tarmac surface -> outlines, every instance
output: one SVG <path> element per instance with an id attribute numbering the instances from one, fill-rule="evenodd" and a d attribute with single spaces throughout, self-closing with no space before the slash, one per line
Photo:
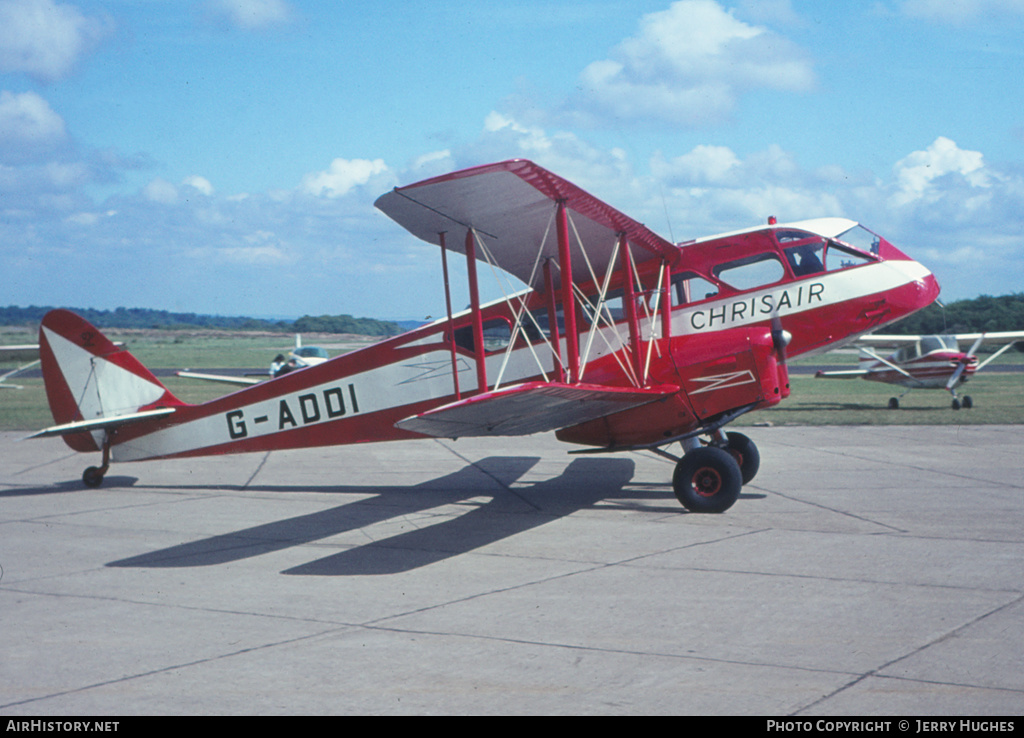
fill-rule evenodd
<path id="1" fill-rule="evenodd" d="M 762 453 L 761 471 L 731 510 L 719 515 L 687 514 L 671 494 L 672 463 L 654 455 L 573 456 L 550 435 L 495 440 L 423 441 L 115 465 L 99 489 L 84 489 L 79 475 L 98 459 L 73 453 L 58 439 L 19 441 L 24 434 L 0 432 L 0 715 L 305 714 L 709 714 L 787 716 L 983 716 L 1024 714 L 1024 426 L 749 428 Z"/>

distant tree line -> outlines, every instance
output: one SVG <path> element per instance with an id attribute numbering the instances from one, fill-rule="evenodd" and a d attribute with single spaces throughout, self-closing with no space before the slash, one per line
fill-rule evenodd
<path id="1" fill-rule="evenodd" d="M 956 301 L 943 305 L 935 303 L 885 329 L 885 333 L 906 334 L 930 334 L 1011 331 L 1024 330 L 1024 292 L 996 297 L 985 295 L 975 298 Z"/>
<path id="2" fill-rule="evenodd" d="M 355 318 L 349 315 L 311 317 L 305 316 L 295 321 L 257 319 L 259 318 L 203 315 L 194 313 L 177 313 L 160 310 L 118 307 L 114 310 L 72 309 L 78 314 L 98 327 L 105 329 L 119 328 L 124 329 L 213 329 L 247 331 L 348 333 L 378 336 L 396 335 L 402 331 L 397 323 L 369 318 Z M 52 307 L 25 306 L 0 307 L 0 325 L 9 326 L 37 325 Z"/>

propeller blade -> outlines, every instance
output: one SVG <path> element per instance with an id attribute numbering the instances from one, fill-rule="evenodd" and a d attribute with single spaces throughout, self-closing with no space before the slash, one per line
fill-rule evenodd
<path id="1" fill-rule="evenodd" d="M 967 362 L 961 361 L 947 383 L 945 388 L 949 391 L 952 391 L 961 376 L 967 367 Z"/>
<path id="2" fill-rule="evenodd" d="M 771 335 L 775 349 L 783 365 L 787 365 L 787 353 L 786 348 L 792 340 L 792 334 L 783 328 L 780 316 L 776 312 L 772 315 L 771 324 Z"/>

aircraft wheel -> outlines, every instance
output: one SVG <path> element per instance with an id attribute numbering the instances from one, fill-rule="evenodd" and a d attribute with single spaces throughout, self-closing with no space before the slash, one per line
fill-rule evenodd
<path id="1" fill-rule="evenodd" d="M 973 406 L 973 399 L 969 396 L 964 396 L 962 403 L 962 407 L 965 409 L 971 409 Z"/>
<path id="2" fill-rule="evenodd" d="M 686 509 L 692 512 L 722 513 L 734 504 L 740 493 L 742 486 L 742 476 L 739 465 L 729 452 L 716 447 L 702 447 L 686 453 L 677 465 L 673 477 L 673 487 L 677 498 Z"/>
<path id="3" fill-rule="evenodd" d="M 759 469 L 760 459 L 758 449 L 752 440 L 744 434 L 736 432 L 727 432 L 728 444 L 726 450 L 733 456 L 740 468 L 743 484 L 747 484 L 754 479 Z"/>
<path id="4" fill-rule="evenodd" d="M 83 483 L 88 487 L 95 488 L 101 485 L 104 477 L 104 473 L 102 469 L 94 466 L 89 466 L 84 472 L 82 478 Z"/>
<path id="5" fill-rule="evenodd" d="M 893 397 L 889 399 L 888 405 L 888 409 L 894 410 L 899 408 L 899 401 L 897 397 Z"/>
<path id="6" fill-rule="evenodd" d="M 955 398 L 952 401 L 952 402 L 951 406 L 953 410 L 957 410 L 961 409 L 961 403 L 959 399 Z"/>

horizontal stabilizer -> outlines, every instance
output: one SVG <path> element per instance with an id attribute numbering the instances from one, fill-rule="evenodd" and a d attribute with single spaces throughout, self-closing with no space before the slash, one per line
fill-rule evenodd
<path id="1" fill-rule="evenodd" d="M 430 436 L 452 438 L 480 436 L 517 436 L 550 431 L 578 424 L 659 400 L 680 391 L 678 387 L 670 385 L 647 388 L 623 388 L 582 384 L 571 385 L 562 383 L 532 382 L 478 395 L 399 421 L 396 427 Z"/>
<path id="2" fill-rule="evenodd" d="M 151 410 L 116 416 L 103 417 L 90 420 L 76 421 L 43 429 L 26 438 L 36 438 L 56 436 L 62 436 L 84 432 L 99 430 L 106 430 L 158 417 L 169 415 L 175 412 L 175 408 L 160 408 Z"/>

